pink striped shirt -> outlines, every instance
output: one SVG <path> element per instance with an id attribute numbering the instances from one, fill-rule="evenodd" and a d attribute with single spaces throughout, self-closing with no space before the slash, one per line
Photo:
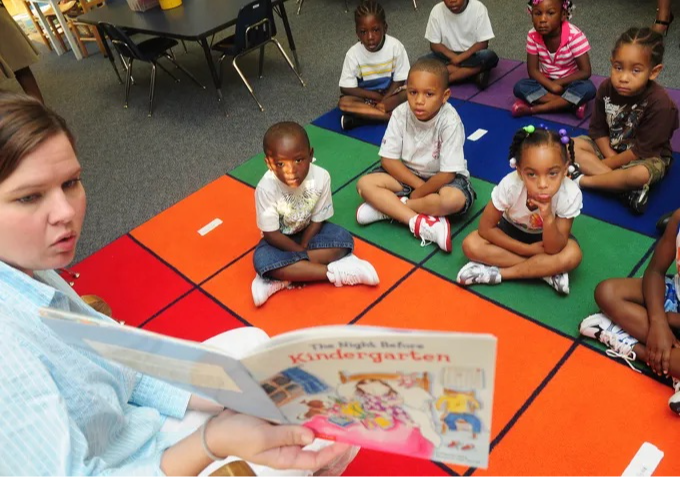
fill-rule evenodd
<path id="1" fill-rule="evenodd" d="M 542 35 L 532 28 L 528 33 L 526 50 L 529 55 L 534 55 L 538 56 L 539 62 L 539 69 L 545 76 L 551 79 L 557 79 L 566 77 L 578 71 L 578 67 L 575 59 L 580 56 L 586 53 L 591 49 L 589 43 L 583 32 L 578 28 L 565 20 L 562 25 L 560 44 L 556 52 L 551 54 L 548 50 L 546 46 Z"/>

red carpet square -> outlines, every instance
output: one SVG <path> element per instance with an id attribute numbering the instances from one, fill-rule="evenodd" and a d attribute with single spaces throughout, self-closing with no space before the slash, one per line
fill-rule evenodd
<path id="1" fill-rule="evenodd" d="M 79 295 L 95 294 L 99 296 L 111 306 L 115 319 L 125 321 L 127 325 L 138 326 L 177 298 L 191 289 L 192 285 L 169 267 L 127 236 L 123 236 L 70 269 L 79 272 L 80 276 L 75 282 L 74 288 Z"/>

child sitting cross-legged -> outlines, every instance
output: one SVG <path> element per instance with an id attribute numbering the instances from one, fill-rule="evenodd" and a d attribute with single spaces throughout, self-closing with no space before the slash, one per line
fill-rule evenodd
<path id="1" fill-rule="evenodd" d="M 421 59 L 410 70 L 407 81 L 407 104 L 402 104 L 394 110 L 380 148 L 381 166 L 364 176 L 358 181 L 357 190 L 365 202 L 358 207 L 356 217 L 359 224 L 367 224 L 391 218 L 408 226 L 413 234 L 422 240 L 423 245 L 434 242 L 444 251 L 451 252 L 451 235 L 450 224 L 446 216 L 464 214 L 471 206 L 476 196 L 469 179 L 469 174 L 463 152 L 465 136 L 464 128 L 458 113 L 447 101 L 450 94 L 447 69 L 440 61 L 432 59 Z"/>
<path id="2" fill-rule="evenodd" d="M 251 286 L 255 306 L 261 306 L 272 295 L 296 282 L 328 281 L 338 286 L 363 284 L 376 286 L 379 282 L 378 276 L 372 264 L 353 255 L 353 238 L 344 228 L 326 221 L 333 215 L 330 175 L 326 170 L 313 164 L 313 152 L 306 132 L 299 124 L 292 122 L 282 122 L 274 125 L 266 132 L 263 143 L 268 170 L 258 184 L 255 191 L 257 224 L 263 237 L 255 249 L 253 261 L 257 274 Z"/>
<path id="3" fill-rule="evenodd" d="M 512 106 L 511 112 L 514 117 L 571 109 L 579 119 L 584 119 L 587 102 L 596 96 L 596 88 L 589 78 L 591 74 L 591 65 L 588 52 L 590 48 L 589 42 L 583 32 L 568 21 L 571 17 L 573 6 L 572 0 L 529 0 L 529 9 L 534 27 L 527 35 L 527 67 L 529 78 L 520 80 L 514 87 L 514 94 L 518 99 Z"/>
<path id="4" fill-rule="evenodd" d="M 673 377 L 674 393 L 668 402 L 672 412 L 680 414 L 680 278 L 677 272 L 673 277 L 665 275 L 675 260 L 677 270 L 680 270 L 680 210 L 676 210 L 670 218 L 664 234 L 657 244 L 649 264 L 642 278 L 611 278 L 600 283 L 595 289 L 595 299 L 602 312 L 586 317 L 580 325 L 580 334 L 598 340 L 609 348 L 607 355 L 621 358 L 630 363 L 636 359 L 649 365 L 657 375 Z"/>
<path id="5" fill-rule="evenodd" d="M 366 0 L 361 2 L 355 11 L 356 34 L 359 41 L 352 46 L 346 54 L 339 84 L 342 95 L 337 106 L 344 113 L 341 117 L 341 126 L 344 131 L 366 124 L 388 121 L 393 110 L 406 100 L 404 85 L 410 66 L 406 50 L 401 42 L 387 33 L 386 13 L 382 6 L 374 0 Z"/>
<path id="6" fill-rule="evenodd" d="M 633 213 L 642 214 L 646 210 L 650 187 L 664 177 L 672 161 L 671 137 L 679 125 L 678 108 L 664 88 L 654 81 L 663 69 L 664 44 L 662 36 L 648 28 L 630 28 L 619 37 L 612 52 L 610 78 L 605 80 L 599 87 L 589 128 L 589 135 L 575 139 L 576 162 L 580 165 L 580 171 L 572 177 L 581 188 L 596 189 L 617 193 Z"/>
<path id="7" fill-rule="evenodd" d="M 573 142 L 562 129 L 559 133 L 532 126 L 526 126 L 517 132 L 510 147 L 510 163 L 517 170 L 504 177 L 492 191 L 491 198 L 480 219 L 479 229 L 466 237 L 462 244 L 464 253 L 471 261 L 460 270 L 457 277 L 458 282 L 465 285 L 478 284 L 498 284 L 505 280 L 541 278 L 561 294 L 569 294 L 569 280 L 568 273 L 581 263 L 582 253 L 576 240 L 570 236 L 573 221 L 580 213 L 582 206 L 582 195 L 580 190 L 567 176 L 573 157 Z"/>

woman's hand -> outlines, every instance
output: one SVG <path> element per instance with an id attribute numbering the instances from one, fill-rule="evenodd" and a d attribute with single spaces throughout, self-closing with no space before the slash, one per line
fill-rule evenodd
<path id="1" fill-rule="evenodd" d="M 313 431 L 302 426 L 292 425 L 274 425 L 258 418 L 225 410 L 209 422 L 206 431 L 206 442 L 211 452 L 221 457 L 236 456 L 249 462 L 277 469 L 294 469 L 315 471 L 329 465 L 349 451 L 351 446 L 347 444 L 335 443 L 318 451 L 302 450 L 306 446 L 312 443 L 314 436 Z"/>

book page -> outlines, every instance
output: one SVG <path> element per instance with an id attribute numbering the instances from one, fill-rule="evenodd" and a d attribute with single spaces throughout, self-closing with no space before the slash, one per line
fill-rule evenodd
<path id="1" fill-rule="evenodd" d="M 301 423 L 313 429 L 319 437 L 348 442 L 364 447 L 439 461 L 486 468 L 488 461 L 495 366 L 496 339 L 489 335 L 423 332 L 409 332 L 367 327 L 323 327 L 292 333 L 281 341 L 276 339 L 256 355 L 241 360 L 290 422 Z"/>

